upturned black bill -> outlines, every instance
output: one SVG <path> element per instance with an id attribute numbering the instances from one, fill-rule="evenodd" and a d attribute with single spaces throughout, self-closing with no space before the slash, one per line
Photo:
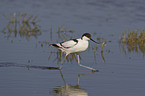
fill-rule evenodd
<path id="1" fill-rule="evenodd" d="M 101 43 L 97 42 L 92 39 L 89 40 L 91 40 L 97 44 L 99 44 Z"/>

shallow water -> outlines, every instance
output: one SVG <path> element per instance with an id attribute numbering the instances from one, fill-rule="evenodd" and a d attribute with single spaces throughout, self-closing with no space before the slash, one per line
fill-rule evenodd
<path id="1" fill-rule="evenodd" d="M 98 95 L 103 96 L 109 95 L 110 96 L 144 96 L 145 92 L 144 90 L 145 88 L 145 61 L 144 54 L 138 48 L 138 52 L 130 52 L 126 48 L 126 54 L 123 50 L 122 46 L 118 44 L 120 36 L 124 31 L 129 30 L 140 30 L 144 29 L 145 21 L 144 7 L 145 1 L 143 0 L 115 0 L 117 1 L 111 0 L 92 0 L 88 1 L 80 0 L 63 0 L 59 1 L 55 0 L 34 0 L 2 0 L 0 4 L 0 20 L 1 18 L 0 27 L 1 32 L 0 35 L 0 95 L 3 96 L 15 95 L 28 96 L 78 96 L 94 96 Z M 95 50 L 92 48 L 96 48 L 93 42 L 90 41 L 90 48 L 85 52 L 81 53 L 81 63 L 87 66 L 90 66 L 100 71 L 94 73 L 87 69 L 79 67 L 74 57 L 67 57 L 71 61 L 69 62 L 66 61 L 61 71 L 57 70 L 57 66 L 58 68 L 60 64 L 59 52 L 57 56 L 57 50 L 49 47 L 47 43 L 54 43 L 58 41 L 63 41 L 63 38 L 59 38 L 57 33 L 58 27 L 62 27 L 63 26 L 62 30 L 66 30 L 66 39 L 75 38 L 80 38 L 83 33 L 87 32 L 91 33 L 93 39 L 101 38 L 101 41 L 106 40 L 108 45 L 104 46 L 103 52 L 101 55 L 101 43 L 97 48 L 99 49 Z M 21 36 L 18 32 L 16 37 L 13 33 L 8 35 L 8 30 L 5 30 L 5 34 L 1 31 L 9 24 L 7 19 L 2 15 L 4 14 L 10 17 L 15 11 L 18 15 L 20 12 L 35 16 L 38 15 L 37 22 L 39 26 L 41 35 L 36 36 L 38 37 L 30 36 L 30 39 L 26 36 Z M 74 33 L 67 32 L 70 30 L 74 30 Z M 51 30 L 52 32 L 52 39 L 51 36 Z"/>

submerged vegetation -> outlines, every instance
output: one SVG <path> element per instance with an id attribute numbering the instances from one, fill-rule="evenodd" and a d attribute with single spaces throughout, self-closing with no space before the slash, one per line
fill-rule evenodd
<path id="1" fill-rule="evenodd" d="M 8 21 L 8 23 L 5 28 L 3 28 L 2 32 L 7 35 L 7 39 L 8 38 L 14 34 L 15 38 L 18 34 L 20 37 L 24 37 L 24 36 L 28 38 L 32 36 L 36 37 L 40 35 L 41 35 L 40 28 L 41 27 L 36 24 L 38 22 L 36 21 L 38 16 L 29 16 L 28 14 L 24 13 L 20 13 L 18 14 L 14 12 L 13 15 L 9 16 L 8 16 L 4 14 L 3 15 Z"/>
<path id="2" fill-rule="evenodd" d="M 145 30 L 142 30 L 140 33 L 138 30 L 134 31 L 134 30 L 127 33 L 128 32 L 125 32 L 123 33 L 120 40 L 120 44 L 122 44 L 123 50 L 125 53 L 125 55 L 127 51 L 130 52 L 139 52 L 139 49 L 141 53 L 142 52 L 144 57 L 145 53 Z"/>

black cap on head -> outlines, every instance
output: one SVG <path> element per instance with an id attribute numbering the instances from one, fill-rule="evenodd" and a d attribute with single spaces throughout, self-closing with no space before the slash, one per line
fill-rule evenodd
<path id="1" fill-rule="evenodd" d="M 91 34 L 87 33 L 84 33 L 82 36 L 82 37 L 85 36 L 89 38 L 91 38 Z"/>
<path id="2" fill-rule="evenodd" d="M 82 36 L 82 37 L 85 36 L 87 37 L 92 41 L 98 44 L 100 44 L 91 38 L 91 34 L 87 33 L 84 33 Z"/>

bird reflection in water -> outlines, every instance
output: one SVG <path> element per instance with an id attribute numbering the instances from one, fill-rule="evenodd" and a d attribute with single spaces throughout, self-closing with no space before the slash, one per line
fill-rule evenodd
<path id="1" fill-rule="evenodd" d="M 77 85 L 73 86 L 69 84 L 67 84 L 65 80 L 61 71 L 60 69 L 60 73 L 65 85 L 58 88 L 54 88 L 53 90 L 53 94 L 55 94 L 59 96 L 88 96 L 88 94 L 86 90 L 81 88 L 79 85 L 80 79 L 80 77 L 85 75 L 92 74 L 95 72 L 91 72 L 82 74 L 78 74 L 78 78 Z M 98 73 L 98 70 L 97 71 Z"/>
<path id="2" fill-rule="evenodd" d="M 78 88 L 80 87 L 78 86 L 73 86 L 66 84 L 64 87 L 60 88 L 56 88 L 53 90 L 57 95 L 62 96 L 88 96 L 88 94 L 85 89 Z"/>

